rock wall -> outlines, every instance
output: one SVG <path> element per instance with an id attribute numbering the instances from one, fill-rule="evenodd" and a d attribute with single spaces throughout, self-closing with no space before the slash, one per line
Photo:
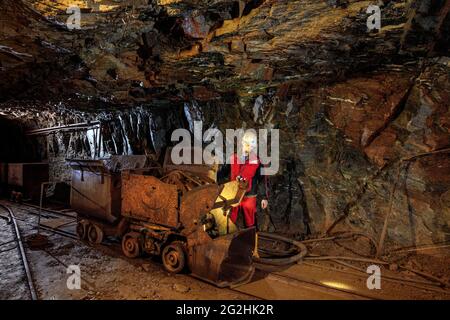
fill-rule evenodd
<path id="1" fill-rule="evenodd" d="M 71 172 L 66 162 L 66 158 L 89 159 L 108 157 L 112 155 L 119 155 L 146 154 L 155 159 L 161 158 L 164 149 L 170 142 L 171 131 L 187 125 L 181 106 L 161 109 L 144 106 L 129 108 L 122 108 L 112 111 L 110 105 L 108 110 L 94 110 L 80 111 L 69 105 L 60 103 L 55 105 L 49 104 L 45 106 L 22 102 L 20 106 L 4 104 L 0 106 L 1 111 L 6 117 L 0 119 L 11 126 L 15 124 L 14 139 L 22 139 L 28 143 L 8 144 L 8 138 L 3 135 L 0 139 L 0 143 L 10 146 L 1 149 L 6 151 L 11 150 L 10 156 L 1 154 L 0 161 L 15 162 L 37 160 L 48 160 L 50 169 L 50 181 L 69 181 Z M 31 138 L 26 136 L 27 132 L 34 129 L 58 127 L 71 124 L 93 122 L 98 120 L 101 124 L 100 132 L 96 127 L 73 131 L 61 131 L 46 135 Z M 23 152 L 25 156 L 20 156 Z"/>
<path id="2" fill-rule="evenodd" d="M 67 16 L 61 13 L 66 2 L 62 0 L 55 8 L 39 5 L 32 15 L 21 1 L 3 0 L 0 9 L 15 17 L 1 23 L 5 46 L 1 47 L 0 101 L 35 98 L 44 105 L 49 97 L 63 101 L 71 99 L 70 107 L 77 115 L 66 122 L 64 112 L 56 111 L 54 120 L 43 121 L 34 125 L 102 119 L 110 123 L 104 127 L 104 154 L 156 153 L 168 142 L 165 138 L 172 128 L 189 127 L 191 120 L 204 120 L 205 127 L 234 128 L 275 128 L 280 130 L 281 167 L 279 174 L 270 179 L 271 188 L 270 211 L 277 231 L 300 237 L 352 228 L 378 238 L 388 215 L 388 246 L 432 243 L 449 240 L 450 217 L 449 108 L 449 56 L 450 0 L 412 0 L 377 1 L 381 11 L 381 30 L 368 32 L 367 27 L 368 7 L 373 1 L 269 0 L 198 0 L 120 1 L 112 5 L 107 0 L 95 1 L 96 5 L 83 7 L 82 29 L 73 31 L 55 27 L 55 21 L 64 22 Z M 58 137 L 50 145 L 50 153 L 77 151 L 86 156 L 92 155 L 90 138 L 82 135 L 72 139 Z M 155 115 L 152 110 L 174 107 L 177 111 Z M 79 101 L 89 101 L 90 111 L 83 114 Z M 259 213 L 259 224 L 265 218 Z"/>
<path id="3" fill-rule="evenodd" d="M 271 192 L 271 214 L 277 231 L 300 236 L 335 231 L 352 229 L 366 232 L 376 239 L 380 236 L 386 215 L 390 213 L 388 228 L 388 245 L 412 245 L 448 241 L 450 221 L 449 193 L 450 163 L 449 149 L 450 145 L 448 96 L 449 92 L 449 58 L 433 58 L 418 67 L 392 67 L 353 77 L 344 81 L 324 86 L 299 87 L 294 83 L 287 83 L 256 98 L 250 103 L 243 102 L 231 105 L 202 105 L 202 114 L 218 114 L 220 128 L 276 128 L 280 130 L 281 169 L 278 175 L 270 178 Z M 255 119 L 255 105 L 261 107 L 263 112 Z M 259 213 L 259 223 L 264 222 L 264 215 Z"/>

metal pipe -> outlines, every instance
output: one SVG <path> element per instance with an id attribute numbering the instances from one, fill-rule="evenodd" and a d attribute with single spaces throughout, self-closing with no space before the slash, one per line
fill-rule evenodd
<path id="1" fill-rule="evenodd" d="M 378 264 L 383 265 L 387 265 L 390 263 L 388 262 L 382 261 L 380 260 L 357 257 L 337 256 L 309 256 L 304 258 L 306 259 L 304 260 L 348 260 L 353 261 L 366 262 Z"/>
<path id="2" fill-rule="evenodd" d="M 39 235 L 40 231 L 40 225 L 42 209 L 43 201 L 44 186 L 52 184 L 52 182 L 43 182 L 42 184 L 41 182 L 40 199 L 39 209 L 38 220 L 38 228 L 37 232 Z"/>
<path id="3" fill-rule="evenodd" d="M 36 129 L 27 131 L 26 134 L 31 136 L 34 135 L 45 135 L 56 132 L 61 131 L 65 131 L 82 130 L 80 129 L 86 130 L 90 128 L 95 128 L 100 126 L 100 122 L 98 121 L 93 121 L 91 122 L 79 123 L 45 128 Z"/>
<path id="4" fill-rule="evenodd" d="M 98 130 L 98 153 L 97 158 L 100 158 L 101 154 L 102 146 L 102 127 L 101 123 L 99 123 Z"/>
<path id="5" fill-rule="evenodd" d="M 402 248 L 389 251 L 388 254 L 396 253 L 413 252 L 423 251 L 430 250 L 441 249 L 446 248 L 450 248 L 450 244 L 446 243 L 442 243 L 444 244 L 436 245 L 430 245 L 417 247 L 409 248 Z"/>

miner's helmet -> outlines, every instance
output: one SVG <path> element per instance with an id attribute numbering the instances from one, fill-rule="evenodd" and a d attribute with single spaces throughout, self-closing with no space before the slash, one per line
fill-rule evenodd
<path id="1" fill-rule="evenodd" d="M 247 130 L 244 134 L 242 139 L 242 143 L 244 150 L 248 152 L 257 148 L 257 136 L 255 131 L 253 130 Z"/>

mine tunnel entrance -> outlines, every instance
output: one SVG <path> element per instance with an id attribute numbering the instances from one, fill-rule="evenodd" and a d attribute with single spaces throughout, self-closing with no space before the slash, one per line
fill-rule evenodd
<path id="1" fill-rule="evenodd" d="M 128 108 L 116 111 L 97 111 L 73 110 L 68 113 L 62 108 L 41 108 L 35 105 L 28 108 L 20 108 L 15 111 L 9 110 L 7 115 L 0 117 L 0 139 L 2 171 L 2 195 L 9 198 L 16 192 L 22 193 L 21 197 L 39 204 L 41 193 L 44 206 L 47 201 L 60 202 L 65 206 L 70 206 L 70 186 L 72 171 L 68 163 L 68 159 L 104 159 L 113 156 L 142 155 L 147 156 L 156 162 L 163 163 L 167 146 L 171 146 L 171 132 L 177 128 L 189 127 L 190 118 L 184 114 L 182 104 L 162 109 L 157 107 L 151 108 L 140 107 Z"/>
<path id="2" fill-rule="evenodd" d="M 23 194 L 27 199 L 37 201 L 39 198 L 40 182 L 48 181 L 48 162 L 47 145 L 45 141 L 27 136 L 28 127 L 25 123 L 18 119 L 13 119 L 1 116 L 0 117 L 0 192 L 2 197 L 23 199 Z M 65 194 L 62 198 L 68 199 L 67 194 L 69 190 L 65 186 Z"/>
<path id="3" fill-rule="evenodd" d="M 25 134 L 28 129 L 24 123 L 17 119 L 10 119 L 4 116 L 0 116 L 0 162 L 4 163 L 15 162 L 39 162 L 45 160 L 47 157 L 46 145 L 37 139 L 29 137 Z"/>

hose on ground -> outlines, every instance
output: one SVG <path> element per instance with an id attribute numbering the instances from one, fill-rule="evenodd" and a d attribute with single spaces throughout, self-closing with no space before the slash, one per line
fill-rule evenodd
<path id="1" fill-rule="evenodd" d="M 363 237 L 369 240 L 375 249 L 377 249 L 377 245 L 373 238 L 363 233 L 355 232 L 347 232 L 323 238 L 311 239 L 300 241 L 295 240 L 275 234 L 264 232 L 258 232 L 258 238 L 263 239 L 288 243 L 294 246 L 286 250 L 263 248 L 258 248 L 258 252 L 265 254 L 270 255 L 270 258 L 264 257 L 253 257 L 253 262 L 257 265 L 259 265 L 268 271 L 278 271 L 273 267 L 287 266 L 302 260 L 311 260 L 320 261 L 326 260 L 347 265 L 348 267 L 361 269 L 345 263 L 340 260 L 343 260 L 371 263 L 388 266 L 389 262 L 374 258 L 340 256 L 342 255 L 332 256 L 322 256 L 311 254 L 307 256 L 308 252 L 305 243 L 311 243 L 341 239 L 352 237 Z M 392 280 L 410 282 L 419 284 L 438 285 L 446 288 L 449 284 L 436 277 L 424 272 L 401 266 L 398 267 L 415 273 L 433 282 L 427 282 L 410 279 L 404 279 L 391 276 Z M 270 267 L 273 269 L 266 269 Z"/>
<path id="2" fill-rule="evenodd" d="M 305 245 L 298 241 L 285 237 L 275 234 L 264 232 L 258 232 L 258 238 L 264 239 L 275 240 L 287 243 L 295 246 L 297 250 L 297 254 L 287 257 L 283 258 L 279 258 L 253 257 L 253 261 L 258 264 L 268 265 L 275 266 L 283 266 L 295 263 L 305 257 L 307 253 L 307 249 Z"/>
<path id="3" fill-rule="evenodd" d="M 328 237 L 319 238 L 303 240 L 304 241 L 300 241 L 305 244 L 310 243 L 314 243 L 318 242 L 327 241 L 341 240 L 355 237 L 359 237 L 366 238 L 371 244 L 375 251 L 376 253 L 378 250 L 378 245 L 374 238 L 364 233 L 360 232 L 349 231 L 351 232 L 346 232 L 336 233 Z"/>

